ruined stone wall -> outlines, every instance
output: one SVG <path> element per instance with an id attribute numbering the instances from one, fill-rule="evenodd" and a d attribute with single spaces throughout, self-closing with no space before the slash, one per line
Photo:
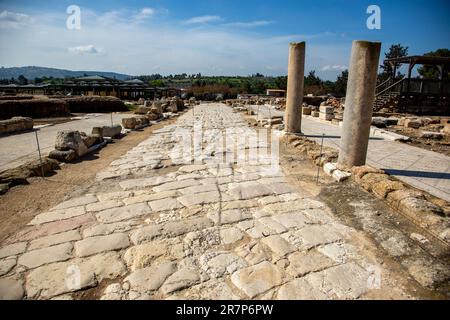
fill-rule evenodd
<path id="1" fill-rule="evenodd" d="M 402 97 L 398 99 L 398 104 L 396 105 L 394 104 L 391 106 L 395 111 L 400 112 L 416 114 L 421 115 L 431 115 L 450 116 L 450 103 L 448 99 L 441 99 L 433 97 L 426 98 L 420 97 L 412 97 L 408 98 L 406 97 Z"/>
<path id="2" fill-rule="evenodd" d="M 6 120 L 0 120 L 0 135 L 2 134 L 6 134 L 23 131 L 30 130 L 33 128 L 33 123 L 34 125 L 33 119 L 24 117 L 14 117 L 14 118 Z"/>
<path id="3" fill-rule="evenodd" d="M 19 116 L 26 117 L 35 118 L 58 117 L 62 117 L 70 115 L 69 105 L 63 100 L 55 99 L 32 99 L 28 100 L 8 100 L 0 101 L 0 120 L 8 119 Z"/>
<path id="4" fill-rule="evenodd" d="M 92 96 L 88 97 L 84 96 L 85 97 L 72 97 L 62 99 L 68 104 L 70 112 L 75 113 L 96 113 L 111 112 L 128 111 L 124 103 L 120 99 L 113 97 L 102 97 Z"/>

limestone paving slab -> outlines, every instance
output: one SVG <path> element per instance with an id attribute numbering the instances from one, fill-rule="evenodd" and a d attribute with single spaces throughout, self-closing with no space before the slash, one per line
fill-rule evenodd
<path id="1" fill-rule="evenodd" d="M 78 230 L 72 230 L 65 232 L 61 233 L 40 238 L 37 239 L 30 242 L 30 244 L 28 248 L 29 251 L 32 250 L 44 248 L 63 243 L 79 240 L 81 239 L 81 236 Z"/>
<path id="2" fill-rule="evenodd" d="M 29 224 L 30 225 L 37 225 L 49 222 L 64 220 L 83 215 L 86 211 L 84 206 L 81 206 L 77 207 L 72 207 L 65 209 L 59 209 L 40 214 L 35 217 Z"/>
<path id="3" fill-rule="evenodd" d="M 281 269 L 272 264 L 267 261 L 264 261 L 256 265 L 238 270 L 231 276 L 231 280 L 234 285 L 245 293 L 248 297 L 252 298 L 269 290 L 276 286 L 280 285 L 283 281 L 284 273 Z"/>
<path id="4" fill-rule="evenodd" d="M 140 216 L 148 214 L 152 212 L 151 208 L 145 203 L 138 203 L 130 205 L 122 207 L 114 208 L 101 211 L 96 214 L 97 219 L 101 222 L 108 223 L 117 222 L 130 219 L 136 218 Z"/>
<path id="5" fill-rule="evenodd" d="M 137 291 L 144 292 L 149 292 L 154 291 L 159 289 L 166 279 L 176 271 L 176 264 L 172 262 L 167 262 L 162 264 L 141 269 L 137 269 L 124 279 L 124 281 L 129 282 L 131 288 Z"/>
<path id="6" fill-rule="evenodd" d="M 86 238 L 82 240 L 75 242 L 74 246 L 75 250 L 77 256 L 82 257 L 91 255 L 107 251 L 111 251 L 125 248 L 130 245 L 129 239 L 127 234 L 123 233 L 114 233 L 114 234 L 103 236 L 97 236 Z"/>
<path id="7" fill-rule="evenodd" d="M 72 253 L 73 245 L 70 243 L 62 243 L 64 244 L 56 245 L 51 247 L 29 251 L 20 256 L 18 260 L 18 264 L 24 266 L 28 268 L 35 268 L 45 264 L 49 264 L 49 263 L 68 260 L 72 257 Z"/>
<path id="8" fill-rule="evenodd" d="M 48 299 L 65 293 L 72 292 L 97 285 L 98 282 L 104 279 L 113 279 L 124 274 L 126 269 L 118 254 L 114 252 L 101 254 L 92 256 L 87 258 L 75 259 L 65 262 L 54 263 L 37 268 L 33 270 L 27 275 L 26 290 L 28 298 L 33 299 Z"/>
<path id="9" fill-rule="evenodd" d="M 16 264 L 17 262 L 17 260 L 15 256 L 11 257 L 10 257 L 3 259 L 0 260 L 0 276 L 2 276 L 6 274 L 12 270 Z"/>
<path id="10" fill-rule="evenodd" d="M 27 246 L 27 242 L 20 242 L 12 244 L 2 247 L 0 250 L 0 258 L 2 258 L 16 255 L 25 252 Z"/>

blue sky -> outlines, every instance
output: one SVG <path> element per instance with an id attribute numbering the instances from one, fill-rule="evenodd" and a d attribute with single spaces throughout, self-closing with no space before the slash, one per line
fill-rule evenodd
<path id="1" fill-rule="evenodd" d="M 383 53 L 391 44 L 398 43 L 409 46 L 409 54 L 420 54 L 440 48 L 450 48 L 450 0 L 408 1 L 363 1 L 355 0 L 291 1 L 181 0 L 81 1 L 76 0 L 24 1 L 0 0 L 0 65 L 7 67 L 16 66 L 35 65 L 80 70 L 113 71 L 136 75 L 142 74 L 199 73 L 213 75 L 245 75 L 258 72 L 269 75 L 283 75 L 287 73 L 288 44 L 292 41 L 307 41 L 306 71 L 314 69 L 321 78 L 334 80 L 338 74 L 348 66 L 352 40 L 370 40 L 383 42 Z M 367 7 L 374 4 L 381 8 L 381 30 L 370 30 L 366 27 Z M 68 5 L 78 5 L 81 9 L 81 30 L 68 30 L 66 26 Z"/>

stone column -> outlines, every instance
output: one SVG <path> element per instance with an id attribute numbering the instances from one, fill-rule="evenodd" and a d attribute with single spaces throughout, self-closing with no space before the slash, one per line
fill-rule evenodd
<path id="1" fill-rule="evenodd" d="M 351 55 L 343 121 L 343 126 L 340 144 L 340 149 L 338 161 L 339 168 L 347 169 L 356 166 L 364 165 L 366 161 L 367 152 L 375 93 L 378 66 L 381 46 L 381 42 L 353 41 Z"/>
<path id="2" fill-rule="evenodd" d="M 301 109 L 303 101 L 304 87 L 304 75 L 305 53 L 305 42 L 298 43 L 291 43 L 289 53 L 288 75 L 287 92 L 287 98 L 285 114 L 285 131 L 288 133 L 301 133 Z"/>

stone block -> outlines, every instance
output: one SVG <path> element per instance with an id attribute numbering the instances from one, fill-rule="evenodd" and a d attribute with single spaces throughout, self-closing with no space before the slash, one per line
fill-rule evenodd
<path id="1" fill-rule="evenodd" d="M 93 127 L 93 130 L 92 128 L 91 134 L 96 135 L 102 137 L 104 136 L 104 131 L 103 127 Z"/>
<path id="2" fill-rule="evenodd" d="M 450 123 L 445 123 L 444 128 L 442 130 L 443 133 L 447 135 L 450 135 Z"/>
<path id="3" fill-rule="evenodd" d="M 1 278 L 0 281 L 0 300 L 20 300 L 24 297 L 24 292 L 23 285 L 21 280 L 17 280 L 13 278 Z"/>
<path id="4" fill-rule="evenodd" d="M 443 138 L 444 138 L 445 134 L 440 132 L 422 131 L 422 132 L 419 137 L 421 138 L 428 139 L 434 139 L 439 140 Z"/>
<path id="5" fill-rule="evenodd" d="M 324 113 L 320 112 L 319 115 L 319 119 L 330 121 L 334 118 L 334 114 Z"/>
<path id="6" fill-rule="evenodd" d="M 331 176 L 333 172 L 334 171 L 338 168 L 337 167 L 335 163 L 333 163 L 327 162 L 329 163 L 325 163 L 325 166 L 324 164 L 323 169 L 326 174 Z"/>
<path id="7" fill-rule="evenodd" d="M 135 129 L 137 122 L 135 117 L 130 117 L 132 118 L 123 118 L 122 121 L 122 126 L 126 129 Z"/>
<path id="8" fill-rule="evenodd" d="M 351 176 L 351 173 L 339 170 L 340 169 L 337 169 L 333 171 L 332 176 L 336 182 L 341 182 L 347 179 Z"/>
<path id="9" fill-rule="evenodd" d="M 150 112 L 151 108 L 149 107 L 143 106 L 139 106 L 135 111 L 134 113 L 137 114 L 145 115 L 146 114 L 149 112 Z"/>
<path id="10" fill-rule="evenodd" d="M 404 189 L 405 187 L 402 182 L 397 181 L 387 180 L 383 180 L 374 184 L 372 188 L 373 193 L 378 197 L 382 199 L 386 198 L 387 194 L 394 191 Z"/>
<path id="11" fill-rule="evenodd" d="M 334 110 L 334 107 L 330 106 L 322 106 L 322 104 L 319 108 L 320 113 L 331 114 L 333 114 Z"/>
<path id="12" fill-rule="evenodd" d="M 25 251 L 27 244 L 26 242 L 20 242 L 12 244 L 5 246 L 3 246 L 0 250 L 0 258 L 2 258 L 12 256 L 23 253 Z"/>
<path id="13" fill-rule="evenodd" d="M 304 106 L 302 109 L 302 113 L 305 115 L 311 115 L 312 109 L 310 106 Z"/>
<path id="14" fill-rule="evenodd" d="M 26 284 L 27 297 L 30 299 L 48 299 L 65 293 L 79 291 L 79 290 L 95 286 L 104 279 L 114 279 L 124 274 L 126 269 L 120 258 L 120 254 L 111 252 L 97 255 L 88 258 L 78 259 L 74 259 L 66 262 L 54 263 L 40 267 L 32 271 L 27 275 Z M 80 270 L 80 281 L 70 281 L 71 272 Z"/>
<path id="15" fill-rule="evenodd" d="M 57 245 L 46 248 L 30 251 L 20 256 L 18 260 L 18 264 L 30 268 L 35 268 L 45 264 L 49 264 L 49 263 L 68 260 L 71 256 L 72 250 L 72 244 L 68 243 Z"/>
<path id="16" fill-rule="evenodd" d="M 200 283 L 200 277 L 196 270 L 187 268 L 179 270 L 168 277 L 161 288 L 163 293 L 167 294 L 183 289 L 190 287 L 196 284 Z"/>
<path id="17" fill-rule="evenodd" d="M 372 191 L 373 186 L 377 183 L 384 180 L 388 180 L 389 178 L 390 177 L 386 174 L 376 173 L 368 173 L 365 175 L 360 179 L 356 179 L 355 178 L 356 182 L 360 183 L 363 188 L 368 191 Z"/>
<path id="18" fill-rule="evenodd" d="M 294 277 L 300 277 L 311 272 L 319 271 L 330 267 L 335 264 L 333 260 L 319 252 L 312 250 L 314 251 L 302 252 L 296 252 L 289 256 L 289 266 L 286 271 Z"/>
<path id="19" fill-rule="evenodd" d="M 23 131 L 30 130 L 33 128 L 34 123 L 32 118 L 24 117 L 13 117 L 13 118 L 6 120 L 1 120 L 0 123 L 0 134 L 5 134 Z"/>
<path id="20" fill-rule="evenodd" d="M 116 137 L 120 136 L 122 130 L 122 126 L 120 125 L 117 125 L 113 126 L 106 126 L 102 127 L 103 131 L 103 136 L 106 137 L 116 138 Z"/>
<path id="21" fill-rule="evenodd" d="M 417 129 L 421 127 L 422 126 L 422 122 L 420 120 L 414 119 L 406 119 L 404 122 L 404 126 L 407 128 L 413 128 Z"/>
<path id="22" fill-rule="evenodd" d="M 129 282 L 131 289 L 136 291 L 143 292 L 150 292 L 158 290 L 165 280 L 176 271 L 176 263 L 172 262 L 168 262 L 161 264 L 141 269 L 137 269 L 124 279 L 125 282 Z"/>
<path id="23" fill-rule="evenodd" d="M 49 158 L 57 160 L 61 162 L 68 163 L 72 162 L 73 161 L 78 158 L 77 153 L 73 150 L 68 150 L 64 151 L 58 150 L 52 150 L 49 154 L 48 156 Z"/>
<path id="24" fill-rule="evenodd" d="M 379 169 L 366 165 L 362 166 L 356 166 L 351 169 L 351 172 L 354 176 L 356 182 L 360 182 L 361 178 L 365 175 L 369 173 L 373 173 L 384 174 L 384 171 L 380 169 Z"/>
<path id="25" fill-rule="evenodd" d="M 76 242 L 75 245 L 75 251 L 78 257 L 82 257 L 104 252 L 107 251 L 111 251 L 125 248 L 129 246 L 129 240 L 127 234 L 123 233 L 116 233 L 111 235 L 101 236 L 97 236 L 84 239 Z"/>
<path id="26" fill-rule="evenodd" d="M 231 281 L 238 289 L 242 291 L 250 298 L 252 298 L 269 290 L 274 287 L 279 286 L 283 281 L 284 274 L 282 270 L 274 265 L 266 261 L 259 263 L 259 264 L 238 270 L 231 277 Z"/>
<path id="27" fill-rule="evenodd" d="M 81 135 L 79 131 L 74 131 L 67 130 L 63 131 L 60 131 L 57 133 L 55 145 L 55 149 L 62 151 L 73 150 L 78 154 L 76 155 L 80 157 L 87 153 L 88 147 L 84 143 L 82 139 Z"/>

